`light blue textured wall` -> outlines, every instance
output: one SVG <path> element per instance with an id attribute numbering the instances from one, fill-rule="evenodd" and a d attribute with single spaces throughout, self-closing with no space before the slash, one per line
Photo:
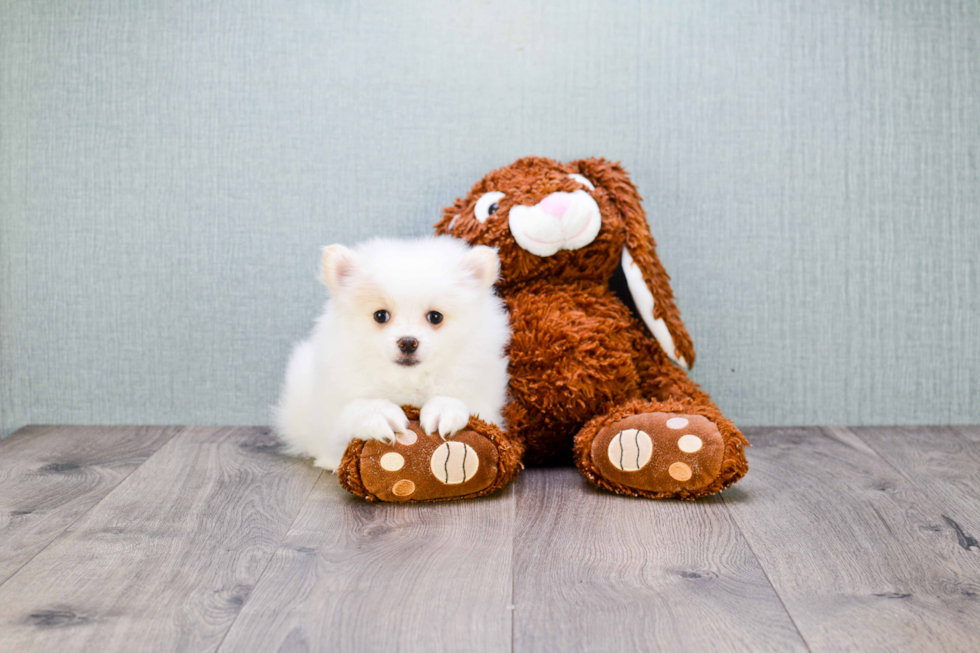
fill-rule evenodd
<path id="1" fill-rule="evenodd" d="M 425 234 L 439 211 L 487 171 L 529 153 L 565 159 L 597 154 L 624 161 L 644 195 L 652 226 L 700 357 L 694 375 L 741 424 L 980 422 L 980 4 L 972 0 L 832 1 L 737 0 L 482 2 L 111 2 L 36 2 L 0 0 L 0 316 L 3 434 L 25 423 L 266 423 L 290 343 L 307 332 L 324 296 L 315 278 L 319 245 L 373 236 Z"/>

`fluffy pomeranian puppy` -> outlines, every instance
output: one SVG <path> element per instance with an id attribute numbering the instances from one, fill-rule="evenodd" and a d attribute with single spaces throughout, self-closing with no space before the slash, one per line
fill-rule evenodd
<path id="1" fill-rule="evenodd" d="M 509 320 L 504 306 L 491 289 L 500 271 L 496 250 L 482 246 L 472 247 L 449 236 L 413 240 L 372 240 L 352 249 L 336 244 L 323 249 L 322 278 L 331 295 L 309 338 L 296 346 L 291 356 L 275 418 L 276 429 L 291 453 L 312 457 L 316 466 L 335 471 L 351 439 L 393 441 L 396 435 L 405 432 L 409 421 L 399 405 L 409 404 L 421 407 L 420 424 L 427 433 L 438 433 L 446 439 L 465 427 L 471 414 L 499 426 L 508 380 L 504 349 L 509 337 Z"/>

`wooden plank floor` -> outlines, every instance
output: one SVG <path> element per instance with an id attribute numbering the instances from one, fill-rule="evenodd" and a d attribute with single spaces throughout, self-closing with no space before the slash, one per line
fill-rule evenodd
<path id="1" fill-rule="evenodd" d="M 526 470 L 513 486 L 495 496 L 468 502 L 404 506 L 367 504 L 341 490 L 334 476 L 279 454 L 274 440 L 263 428 L 28 427 L 0 443 L 0 651 L 767 651 L 980 651 L 980 428 L 969 427 L 749 429 L 751 472 L 740 484 L 718 496 L 695 503 L 622 498 L 592 489 L 573 469 Z"/>

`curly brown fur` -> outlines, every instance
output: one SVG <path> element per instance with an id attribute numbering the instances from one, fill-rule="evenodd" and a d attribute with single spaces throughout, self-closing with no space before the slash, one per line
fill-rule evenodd
<path id="1" fill-rule="evenodd" d="M 339 482 L 348 491 L 369 501 L 377 501 L 378 499 L 366 489 L 361 481 L 359 463 L 362 451 L 365 443 L 361 440 L 353 440 L 346 449 L 340 466 L 336 469 Z"/>
<path id="2" fill-rule="evenodd" d="M 428 502 L 473 498 L 490 494 L 504 487 L 513 480 L 524 466 L 522 462 L 524 451 L 523 443 L 509 436 L 496 426 L 485 422 L 472 415 L 466 428 L 485 437 L 495 445 L 498 456 L 498 474 L 491 485 L 471 494 L 428 500 Z M 360 463 L 365 442 L 355 439 L 349 445 L 337 470 L 339 483 L 348 491 L 369 501 L 374 502 L 382 500 L 365 488 L 361 478 Z M 405 404 L 402 408 L 409 420 L 418 420 L 420 415 L 419 408 Z"/>
<path id="3" fill-rule="evenodd" d="M 578 172 L 591 179 L 595 185 L 606 189 L 612 197 L 617 208 L 621 212 L 625 226 L 626 244 L 631 252 L 634 260 L 642 272 L 644 280 L 654 296 L 654 317 L 664 319 L 674 337 L 676 353 L 684 357 L 689 366 L 694 364 L 695 354 L 692 341 L 683 324 L 673 299 L 673 294 L 669 282 L 669 277 L 656 254 L 656 243 L 649 229 L 646 214 L 642 207 L 642 199 L 625 170 L 618 164 L 599 159 L 588 159 L 578 162 Z"/>
<path id="4" fill-rule="evenodd" d="M 508 429 L 524 437 L 528 445 L 528 465 L 569 463 L 572 438 L 580 426 L 606 407 L 614 405 L 623 398 L 641 396 L 641 379 L 633 362 L 636 350 L 636 332 L 621 327 L 630 318 L 628 309 L 619 300 L 602 289 L 582 281 L 562 285 L 528 284 L 505 300 L 511 313 L 513 334 L 508 350 L 511 376 L 510 391 L 512 402 L 523 407 L 522 420 L 508 413 Z"/>
<path id="5" fill-rule="evenodd" d="M 693 365 L 695 350 L 674 302 L 668 276 L 659 260 L 639 194 L 620 164 L 601 159 L 585 159 L 563 164 L 543 157 L 526 157 L 484 176 L 467 194 L 445 209 L 435 231 L 499 249 L 502 276 L 496 287 L 511 313 L 513 337 L 508 349 L 511 403 L 504 412 L 509 431 L 516 440 L 526 442 L 526 463 L 533 465 L 564 463 L 572 457 L 582 460 L 578 442 L 614 417 L 639 406 L 658 406 L 658 411 L 702 414 L 716 423 L 726 444 L 722 475 L 696 495 L 711 493 L 737 480 L 745 473 L 744 438 L 682 369 L 671 363 L 659 342 L 610 287 L 625 245 L 654 299 L 654 319 L 663 319 L 675 342 L 671 355 Z M 568 174 L 584 175 L 596 188 L 587 192 L 599 208 L 602 221 L 600 231 L 589 244 L 574 250 L 560 250 L 550 256 L 537 256 L 521 247 L 510 232 L 508 214 L 515 205 L 535 206 L 551 193 L 580 191 L 584 187 Z M 488 191 L 503 192 L 496 212 L 480 223 L 473 212 L 479 198 Z M 596 472 L 583 463 L 583 474 Z"/>

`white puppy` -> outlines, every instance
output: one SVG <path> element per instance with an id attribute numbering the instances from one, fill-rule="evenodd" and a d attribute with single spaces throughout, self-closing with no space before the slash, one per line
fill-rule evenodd
<path id="1" fill-rule="evenodd" d="M 420 424 L 426 432 L 449 437 L 466 426 L 470 413 L 499 426 L 508 380 L 504 348 L 510 335 L 507 313 L 492 289 L 500 268 L 495 250 L 481 246 L 472 248 L 451 236 L 417 240 L 373 240 L 352 250 L 337 244 L 323 249 L 322 279 L 332 294 L 310 337 L 296 346 L 289 362 L 281 397 L 275 412 L 276 428 L 291 453 L 313 457 L 315 465 L 333 471 L 340 465 L 344 451 L 352 439 L 378 439 L 390 442 L 407 428 L 408 420 L 399 405 L 410 404 L 421 407 Z"/>

